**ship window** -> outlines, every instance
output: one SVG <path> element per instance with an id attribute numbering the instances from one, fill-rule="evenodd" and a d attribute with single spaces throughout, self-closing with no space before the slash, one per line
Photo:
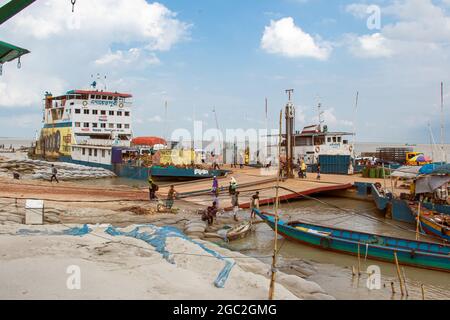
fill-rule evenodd
<path id="1" fill-rule="evenodd" d="M 84 148 L 82 148 L 82 155 L 85 155 L 86 151 L 85 153 L 86 149 Z"/>
<path id="2" fill-rule="evenodd" d="M 97 157 L 97 153 L 98 155 L 97 150 L 97 149 L 94 149 L 94 156 Z"/>
<path id="3" fill-rule="evenodd" d="M 122 128 L 122 124 L 117 124 L 117 128 L 120 129 Z"/>
<path id="4" fill-rule="evenodd" d="M 106 124 L 105 123 L 101 123 L 101 128 L 106 128 Z"/>
<path id="5" fill-rule="evenodd" d="M 342 138 L 341 137 L 337 137 L 337 142 L 341 142 Z"/>
<path id="6" fill-rule="evenodd" d="M 81 126 L 80 122 L 75 122 L 75 127 L 80 127 Z"/>
<path id="7" fill-rule="evenodd" d="M 89 156 L 92 156 L 92 150 L 93 149 L 89 148 Z"/>
<path id="8" fill-rule="evenodd" d="M 100 100 L 101 99 L 101 95 L 96 95 L 96 99 Z"/>
<path id="9" fill-rule="evenodd" d="M 117 111 L 117 116 L 122 116 L 122 112 L 121 111 Z"/>
<path id="10" fill-rule="evenodd" d="M 95 99 L 95 95 L 91 95 L 91 99 Z"/>
<path id="11" fill-rule="evenodd" d="M 348 144 L 348 140 L 343 140 L 343 144 L 346 144 L 344 145 Z"/>
<path id="12" fill-rule="evenodd" d="M 71 107 L 73 104 L 74 106 L 74 102 L 70 102 Z"/>
<path id="13" fill-rule="evenodd" d="M 130 127 L 130 125 L 129 124 L 125 124 L 125 129 L 129 129 Z"/>
<path id="14" fill-rule="evenodd" d="M 102 96 L 102 98 L 103 100 L 107 100 L 107 96 Z"/>
<path id="15" fill-rule="evenodd" d="M 107 126 L 110 128 L 114 128 L 114 124 L 111 123 Z"/>
<path id="16" fill-rule="evenodd" d="M 328 143 L 331 143 L 331 137 L 328 137 L 327 139 Z"/>
<path id="17" fill-rule="evenodd" d="M 106 115 L 106 111 L 105 110 L 101 110 L 101 115 Z"/>
<path id="18" fill-rule="evenodd" d="M 98 124 L 97 123 L 93 123 L 92 126 L 93 128 L 97 128 L 98 126 Z"/>
<path id="19" fill-rule="evenodd" d="M 114 111 L 109 111 L 109 115 L 112 116 L 114 115 Z"/>
<path id="20" fill-rule="evenodd" d="M 78 114 L 82 113 L 81 112 L 81 110 L 79 109 L 75 109 L 75 113 Z"/>
<path id="21" fill-rule="evenodd" d="M 114 98 L 112 96 L 108 96 L 108 100 L 112 100 Z"/>
<path id="22" fill-rule="evenodd" d="M 92 114 L 95 115 L 99 114 L 98 113 L 98 110 L 92 110 Z"/>
<path id="23" fill-rule="evenodd" d="M 105 155 L 105 150 L 102 150 L 102 156 L 104 159 Z"/>
<path id="24" fill-rule="evenodd" d="M 333 137 L 333 142 L 335 143 L 337 141 L 336 137 Z"/>
<path id="25" fill-rule="evenodd" d="M 125 112 L 125 116 L 130 116 L 130 112 Z"/>
<path id="26" fill-rule="evenodd" d="M 84 112 L 84 114 L 89 114 L 89 109 L 85 109 Z"/>
<path id="27" fill-rule="evenodd" d="M 89 123 L 84 123 L 83 127 L 84 125 L 84 128 L 89 128 Z"/>

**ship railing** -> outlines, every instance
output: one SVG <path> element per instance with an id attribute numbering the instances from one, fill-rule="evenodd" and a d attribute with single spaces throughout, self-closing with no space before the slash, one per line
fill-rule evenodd
<path id="1" fill-rule="evenodd" d="M 78 141 L 77 145 L 82 145 L 101 146 L 106 146 L 111 147 L 109 146 L 129 147 L 130 145 L 130 141 L 126 140 L 121 140 L 117 141 L 104 139 L 87 139 L 89 140 Z"/>

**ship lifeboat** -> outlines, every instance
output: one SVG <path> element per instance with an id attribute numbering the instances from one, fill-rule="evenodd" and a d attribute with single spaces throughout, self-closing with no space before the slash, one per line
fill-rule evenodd
<path id="1" fill-rule="evenodd" d="M 150 147 L 157 145 L 166 145 L 167 143 L 165 139 L 157 137 L 139 137 L 132 139 L 132 145 L 143 146 L 152 146 Z"/>

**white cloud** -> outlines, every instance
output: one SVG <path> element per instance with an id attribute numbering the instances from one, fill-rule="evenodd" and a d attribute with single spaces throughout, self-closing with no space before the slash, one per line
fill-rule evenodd
<path id="1" fill-rule="evenodd" d="M 154 53 L 148 53 L 147 57 L 143 56 L 143 50 L 139 48 L 132 48 L 126 51 L 119 50 L 112 52 L 111 50 L 106 54 L 96 60 L 95 59 L 95 64 L 100 65 L 109 65 L 128 64 L 135 63 L 140 60 L 147 64 L 151 65 L 160 63 L 160 61 Z"/>
<path id="2" fill-rule="evenodd" d="M 158 115 L 148 118 L 148 122 L 153 123 L 161 123 L 162 121 L 162 117 Z"/>
<path id="3" fill-rule="evenodd" d="M 350 49 L 354 55 L 361 57 L 370 57 L 374 58 L 385 57 L 389 57 L 393 55 L 393 51 L 389 47 L 389 42 L 384 36 L 379 33 L 377 33 L 370 35 L 364 35 L 352 40 Z"/>
<path id="4" fill-rule="evenodd" d="M 303 31 L 300 27 L 296 26 L 292 17 L 287 17 L 276 21 L 271 20 L 270 25 L 266 26 L 261 41 L 261 48 L 267 52 L 273 54 L 277 54 L 292 58 L 298 58 L 305 57 L 314 58 L 320 60 L 327 60 L 332 50 L 329 44 L 321 41 L 319 37 L 315 39 L 309 34 Z"/>
<path id="5" fill-rule="evenodd" d="M 339 130 L 339 127 L 343 126 L 345 127 L 349 127 L 353 126 L 353 122 L 349 120 L 343 119 L 338 119 L 335 114 L 335 110 L 334 108 L 331 108 L 323 110 L 322 119 L 323 120 L 325 125 L 332 126 L 330 127 L 335 128 L 332 130 Z M 313 122 L 316 123 L 319 121 L 318 116 L 314 116 L 312 119 Z"/>
<path id="6" fill-rule="evenodd" d="M 346 12 L 351 14 L 356 17 L 361 19 L 366 18 L 368 17 L 367 10 L 369 7 L 369 5 L 360 3 L 354 3 L 346 6 L 345 10 Z"/>
<path id="7" fill-rule="evenodd" d="M 419 55 L 424 53 L 429 54 L 433 52 L 445 51 L 450 42 L 450 17 L 444 9 L 430 0 L 398 0 L 387 6 L 381 8 L 381 12 L 383 16 L 391 16 L 396 20 L 391 23 L 383 25 L 381 30 L 376 33 L 357 36 L 352 36 L 353 41 L 349 42 L 350 51 L 358 57 L 366 57 L 370 58 L 379 57 L 390 57 L 396 55 L 404 57 L 414 55 Z M 352 4 L 346 7 L 346 11 L 356 16 L 362 17 L 366 4 Z"/>
<path id="8" fill-rule="evenodd" d="M 189 39 L 189 32 L 191 25 L 178 19 L 177 14 L 160 3 L 149 3 L 144 0 L 100 0 L 78 1 L 72 15 L 70 2 L 58 0 L 47 0 L 31 6 L 1 26 L 4 40 L 29 49 L 32 53 L 22 57 L 22 69 L 16 70 L 13 62 L 3 65 L 4 73 L 0 80 L 0 107 L 40 107 L 45 90 L 57 95 L 71 89 L 89 87 L 90 75 L 98 73 L 107 75 L 114 83 L 114 90 L 132 91 L 139 96 L 132 84 L 136 83 L 136 70 L 142 71 L 160 63 L 159 56 L 179 43 Z"/>

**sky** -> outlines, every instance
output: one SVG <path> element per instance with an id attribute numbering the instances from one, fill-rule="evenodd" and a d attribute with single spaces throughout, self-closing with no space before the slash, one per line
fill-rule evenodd
<path id="1" fill-rule="evenodd" d="M 286 89 L 294 89 L 293 101 L 296 107 L 296 130 L 317 122 L 317 104 L 321 103 L 329 130 L 352 131 L 356 128 L 357 140 L 363 142 L 429 143 L 430 139 L 429 124 L 436 142 L 440 142 L 440 82 L 444 81 L 444 103 L 445 141 L 450 142 L 450 0 L 374 0 L 370 1 L 288 0 L 171 0 L 156 2 L 141 0 L 77 0 L 73 14 L 69 0 L 39 0 L 0 27 L 0 40 L 29 49 L 31 53 L 21 58 L 22 67 L 17 69 L 16 62 L 5 64 L 0 79 L 0 136 L 15 137 L 33 137 L 42 125 L 42 101 L 45 90 L 57 95 L 72 89 L 89 87 L 93 76 L 100 74 L 100 86 L 112 91 L 130 92 L 134 95 L 133 135 L 155 135 L 160 136 L 179 128 L 193 129 L 193 119 L 203 121 L 205 128 L 216 128 L 215 115 L 221 129 L 266 128 L 265 97 L 268 101 L 268 123 L 271 128 L 277 128 L 279 113 L 287 102 Z M 357 91 L 359 95 L 357 110 L 354 105 Z M 164 105 L 166 100 L 168 104 L 166 119 Z"/>

